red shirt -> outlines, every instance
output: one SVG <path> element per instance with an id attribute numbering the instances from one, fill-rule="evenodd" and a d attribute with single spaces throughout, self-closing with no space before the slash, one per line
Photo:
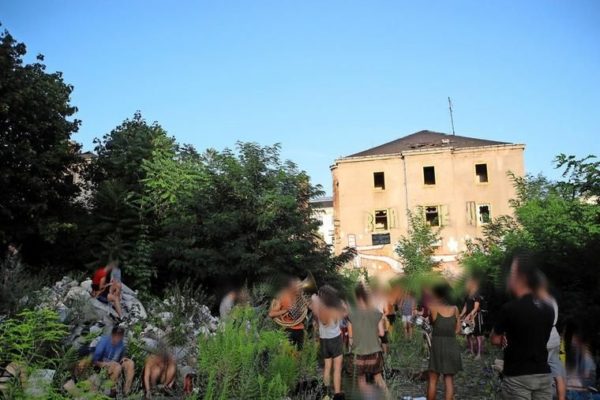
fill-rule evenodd
<path id="1" fill-rule="evenodd" d="M 96 289 L 94 290 L 98 290 L 100 289 L 100 285 L 103 278 L 106 278 L 107 274 L 106 268 L 102 267 L 95 271 L 95 272 L 92 279 L 92 286 Z"/>

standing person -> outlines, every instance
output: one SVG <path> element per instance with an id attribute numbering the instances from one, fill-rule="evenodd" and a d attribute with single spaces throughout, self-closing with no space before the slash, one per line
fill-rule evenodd
<path id="1" fill-rule="evenodd" d="M 351 325 L 352 336 L 350 338 L 350 342 L 355 358 L 354 364 L 360 390 L 365 394 L 369 392 L 369 388 L 367 384 L 366 375 L 372 375 L 376 385 L 387 394 L 387 387 L 383 377 L 383 360 L 382 349 L 379 338 L 384 335 L 384 326 L 381 311 L 372 306 L 367 288 L 362 283 L 355 288 L 356 308 L 350 308 L 348 315 Z"/>
<path id="2" fill-rule="evenodd" d="M 92 357 L 92 363 L 94 367 L 107 370 L 110 380 L 116 385 L 111 390 L 113 395 L 117 394 L 116 386 L 121 375 L 123 374 L 125 378 L 125 383 L 123 387 L 123 393 L 126 397 L 130 392 L 134 376 L 134 362 L 124 356 L 126 348 L 123 340 L 125 331 L 121 326 L 114 326 L 110 336 L 104 336 L 98 343 Z"/>
<path id="3" fill-rule="evenodd" d="M 558 318 L 558 306 L 556 300 L 549 294 L 548 287 L 548 283 L 545 277 L 541 275 L 540 280 L 540 287 L 537 292 L 537 296 L 552 307 L 554 312 L 554 319 L 550 337 L 547 343 L 548 357 L 548 362 L 555 384 L 557 392 L 557 400 L 566 400 L 566 371 L 560 359 L 560 351 L 561 339 L 556 326 Z"/>
<path id="4" fill-rule="evenodd" d="M 539 287 L 539 276 L 531 257 L 520 253 L 514 257 L 511 267 L 508 284 L 511 292 L 516 298 L 503 306 L 500 312 L 491 337 L 492 344 L 504 347 L 504 377 L 501 388 L 503 400 L 550 400 L 552 396 L 552 380 L 551 371 L 548 365 L 548 352 L 546 347 L 552 329 L 554 318 L 554 312 L 550 306 L 536 298 L 533 294 Z"/>
<path id="5" fill-rule="evenodd" d="M 235 305 L 238 298 L 239 292 L 236 288 L 232 290 L 229 290 L 220 302 L 219 311 L 220 318 L 225 318 L 231 311 Z"/>
<path id="6" fill-rule="evenodd" d="M 415 314 L 416 308 L 416 303 L 415 299 L 410 291 L 405 291 L 401 299 L 399 306 L 402 318 L 403 329 L 405 334 L 409 339 L 412 338 L 413 330 L 412 318 Z"/>
<path id="7" fill-rule="evenodd" d="M 109 262 L 106 266 L 102 267 L 95 271 L 92 280 L 92 296 L 106 304 L 112 304 L 117 313 L 118 317 L 122 319 L 121 299 L 113 294 L 110 290 L 111 285 L 110 278 L 110 274 L 114 267 L 118 265 L 118 261 L 114 260 Z"/>
<path id="8" fill-rule="evenodd" d="M 467 335 L 467 341 L 470 353 L 478 360 L 481 356 L 484 341 L 482 325 L 482 316 L 481 311 L 482 299 L 479 292 L 479 282 L 475 279 L 471 277 L 467 282 L 467 295 L 465 299 L 463 308 L 460 317 L 463 320 L 473 328 L 472 334 Z"/>
<path id="9" fill-rule="evenodd" d="M 333 390 L 334 394 L 333 399 L 345 399 L 341 389 L 341 380 L 343 356 L 343 342 L 342 333 L 340 325 L 345 313 L 337 291 L 329 285 L 325 285 L 320 288 L 318 295 L 313 296 L 311 307 L 314 314 L 318 320 L 318 326 L 320 346 L 320 351 L 324 361 L 323 376 L 323 382 L 328 392 L 331 384 L 331 373 L 333 368 Z"/>
<path id="10" fill-rule="evenodd" d="M 450 304 L 449 297 L 449 286 L 445 284 L 434 287 L 433 292 L 433 301 L 430 307 L 432 324 L 432 329 L 431 350 L 429 362 L 429 376 L 427 396 L 427 400 L 435 400 L 437 384 L 440 375 L 444 375 L 445 396 L 445 400 L 454 400 L 454 375 L 462 370 L 462 363 L 460 355 L 460 348 L 455 335 L 460 331 L 460 321 L 458 308 Z"/>
<path id="11" fill-rule="evenodd" d="M 284 321 L 293 323 L 294 319 L 289 314 L 290 310 L 299 299 L 299 296 L 302 296 L 301 287 L 300 288 L 301 283 L 299 279 L 295 277 L 291 277 L 284 288 L 273 301 L 268 314 L 270 318 L 279 318 Z M 286 328 L 286 332 L 290 341 L 298 350 L 302 350 L 304 339 L 304 325 L 301 321 L 294 325 Z"/>

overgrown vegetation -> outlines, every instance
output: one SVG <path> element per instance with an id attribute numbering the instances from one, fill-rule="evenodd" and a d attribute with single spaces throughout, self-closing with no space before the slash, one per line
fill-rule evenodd
<path id="1" fill-rule="evenodd" d="M 5 72 L 0 77 L 0 177 L 4 189 L 0 195 L 0 245 L 4 248 L 10 241 L 18 244 L 26 272 L 41 271 L 53 276 L 80 271 L 90 271 L 115 258 L 120 260 L 126 282 L 145 296 L 163 292 L 166 283 L 184 278 L 214 289 L 223 281 L 251 286 L 256 282 L 286 274 L 304 276 L 309 270 L 318 278 L 342 286 L 336 270 L 350 257 L 334 258 L 317 235 L 319 222 L 314 217 L 309 200 L 324 193 L 293 162 L 280 159 L 280 145 L 264 146 L 254 143 L 237 143 L 234 149 L 198 151 L 191 146 L 179 144 L 157 122 L 149 123 L 137 112 L 95 142 L 95 154 L 80 158 L 80 146 L 70 139 L 80 122 L 71 118 L 77 109 L 70 103 L 71 86 L 63 82 L 61 73 L 46 73 L 41 55 L 36 63 L 25 64 L 26 47 L 6 32 L 0 36 L 0 64 Z"/>
<path id="2" fill-rule="evenodd" d="M 403 270 L 405 274 L 409 276 L 415 274 L 431 272 L 437 264 L 432 258 L 435 251 L 435 245 L 440 239 L 440 228 L 432 228 L 427 222 L 425 218 L 423 209 L 419 208 L 416 212 L 409 212 L 408 217 L 409 222 L 408 233 L 406 236 L 402 236 L 398 242 L 395 250 L 403 264 Z"/>
<path id="3" fill-rule="evenodd" d="M 560 327 L 564 328 L 569 322 L 584 322 L 585 336 L 594 342 L 596 349 L 600 348 L 600 295 L 597 289 L 600 282 L 600 266 L 597 254 L 600 247 L 600 199 L 597 195 L 600 191 L 599 163 L 593 155 L 579 160 L 572 156 L 559 155 L 555 161 L 556 168 L 563 168 L 563 180 L 552 182 L 542 176 L 513 177 L 518 196 L 512 201 L 515 217 L 503 216 L 495 219 L 485 227 L 483 238 L 472 243 L 462 260 L 467 269 L 487 281 L 488 291 L 492 297 L 489 304 L 491 317 L 504 299 L 502 291 L 492 289 L 503 286 L 505 273 L 515 252 L 527 250 L 533 253 L 542 271 L 546 274 L 556 290 L 560 308 Z"/>
<path id="4" fill-rule="evenodd" d="M 199 353 L 198 369 L 205 384 L 200 397 L 204 400 L 234 398 L 276 400 L 287 397 L 296 387 L 299 382 L 316 378 L 317 348 L 314 341 L 307 340 L 303 351 L 298 353 L 289 342 L 284 332 L 264 324 L 265 313 L 257 313 L 254 309 L 248 307 L 236 309 L 227 322 L 214 336 L 199 338 L 200 355 Z"/>

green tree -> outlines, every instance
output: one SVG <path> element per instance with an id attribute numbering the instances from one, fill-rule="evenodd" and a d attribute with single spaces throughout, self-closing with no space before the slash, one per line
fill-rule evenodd
<path id="1" fill-rule="evenodd" d="M 192 276 L 205 282 L 206 286 L 226 280 L 246 281 L 250 283 L 286 274 L 302 275 L 310 271 L 321 277 L 334 275 L 339 263 L 330 257 L 329 249 L 317 239 L 318 221 L 313 217 L 309 199 L 322 193 L 320 187 L 311 185 L 308 176 L 291 162 L 280 160 L 280 149 L 279 145 L 262 147 L 254 143 L 238 143 L 236 152 L 227 149 L 221 152 L 209 149 L 201 157 L 202 161 L 201 184 L 188 205 L 187 219 L 170 219 L 166 221 L 156 257 L 163 257 L 161 265 L 168 265 L 164 272 L 173 279 L 177 276 Z"/>
<path id="2" fill-rule="evenodd" d="M 422 208 L 415 213 L 409 212 L 408 217 L 409 223 L 408 234 L 400 238 L 395 250 L 402 261 L 405 275 L 411 275 L 417 273 L 424 273 L 432 271 L 437 264 L 432 257 L 435 251 L 435 245 L 440 239 L 440 232 L 441 228 L 434 229 L 426 222 Z"/>
<path id="3" fill-rule="evenodd" d="M 561 155 L 555 159 L 556 168 L 564 168 L 563 175 L 566 179 L 554 183 L 541 176 L 513 177 L 518 197 L 511 202 L 514 209 L 514 217 L 504 216 L 495 220 L 485 228 L 484 238 L 471 244 L 461 263 L 470 269 L 477 270 L 494 280 L 500 289 L 504 282 L 504 274 L 515 252 L 527 249 L 535 255 L 540 267 L 557 289 L 561 308 L 560 320 L 564 323 L 568 319 L 588 321 L 587 328 L 596 333 L 600 327 L 600 297 L 597 288 L 600 283 L 600 266 L 596 252 L 600 247 L 600 205 L 593 196 L 600 191 L 600 180 L 597 171 L 598 165 L 591 156 L 582 159 Z"/>
<path id="4" fill-rule="evenodd" d="M 175 142 L 158 123 L 148 124 L 137 111 L 132 118 L 126 120 L 101 139 L 95 139 L 97 157 L 89 167 L 87 174 L 95 189 L 93 197 L 88 239 L 94 266 L 111 258 L 119 258 L 123 263 L 123 269 L 129 282 L 140 289 L 149 287 L 151 278 L 154 274 L 154 267 L 152 262 L 153 242 L 159 223 L 145 183 L 148 173 L 159 174 L 164 165 L 159 165 L 155 158 L 166 159 L 175 157 L 177 149 Z M 157 167 L 147 169 L 148 165 Z M 153 174 L 148 179 L 152 181 Z"/>
<path id="5" fill-rule="evenodd" d="M 43 62 L 43 56 L 38 54 L 36 62 L 28 64 L 23 61 L 27 46 L 17 41 L 5 30 L 0 36 L 0 185 L 2 189 L 0 196 L 0 244 L 11 240 L 36 246 L 36 253 L 43 254 L 42 243 L 54 240 L 62 231 L 75 228 L 70 218 L 72 201 L 78 193 L 78 188 L 69 177 L 77 168 L 79 145 L 69 139 L 78 129 L 80 122 L 72 117 L 78 109 L 70 104 L 70 97 L 73 87 L 64 82 L 61 72 L 48 73 Z"/>

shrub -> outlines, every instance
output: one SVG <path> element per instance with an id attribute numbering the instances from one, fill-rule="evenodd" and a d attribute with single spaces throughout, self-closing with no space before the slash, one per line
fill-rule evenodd
<path id="1" fill-rule="evenodd" d="M 298 353 L 289 342 L 283 331 L 265 329 L 262 319 L 250 306 L 235 309 L 217 333 L 213 336 L 199 338 L 199 354 L 198 369 L 202 379 L 206 383 L 202 391 L 202 398 L 206 400 L 235 398 L 254 399 L 281 399 L 293 389 L 300 379 L 306 379 L 306 374 L 314 377 L 316 365 L 316 349 L 307 344 L 307 351 Z"/>

